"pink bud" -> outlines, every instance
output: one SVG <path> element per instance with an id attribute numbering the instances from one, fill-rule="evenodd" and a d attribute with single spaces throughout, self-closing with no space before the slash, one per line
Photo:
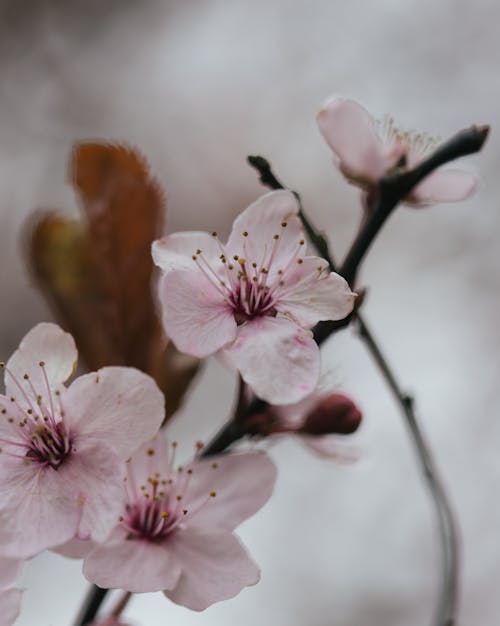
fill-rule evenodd
<path id="1" fill-rule="evenodd" d="M 355 432 L 361 423 L 362 415 L 358 408 L 351 399 L 344 395 L 336 392 L 325 397 L 307 414 L 303 425 L 298 432 L 311 435 L 340 434 L 346 435 Z"/>

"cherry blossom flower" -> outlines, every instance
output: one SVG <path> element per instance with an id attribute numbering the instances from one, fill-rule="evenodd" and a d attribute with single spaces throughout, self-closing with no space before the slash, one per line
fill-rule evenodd
<path id="1" fill-rule="evenodd" d="M 396 170 L 401 159 L 406 158 L 405 168 L 412 169 L 438 145 L 438 141 L 426 134 L 401 131 L 395 126 L 392 118 L 387 117 L 381 122 L 377 122 L 363 107 L 353 100 L 341 98 L 333 98 L 327 102 L 317 115 L 318 126 L 324 138 L 334 153 L 337 166 L 349 182 L 358 186 L 369 193 L 377 184 L 380 178 Z M 427 206 L 434 203 L 459 201 L 468 197 L 476 190 L 477 178 L 473 173 L 456 168 L 440 168 L 424 179 L 406 198 L 406 203 L 418 207 Z"/>
<path id="2" fill-rule="evenodd" d="M 54 547 L 76 536 L 98 539 L 106 537 L 116 519 L 121 503 L 124 462 L 137 447 L 156 433 L 163 418 L 163 396 L 152 379 L 138 370 L 122 367 L 105 367 L 97 372 L 78 377 L 68 388 L 63 384 L 75 369 L 77 354 L 73 338 L 54 324 L 41 323 L 29 332 L 4 367 L 6 395 L 0 395 L 0 554 L 17 557 L 29 557 L 46 548 Z"/>
<path id="3" fill-rule="evenodd" d="M 11 626 L 18 617 L 20 610 L 20 604 L 22 593 L 20 590 L 14 588 L 15 581 L 19 573 L 22 561 L 15 559 L 0 558 L 0 626 Z"/>
<path id="4" fill-rule="evenodd" d="M 259 510 L 271 495 L 276 475 L 275 467 L 265 453 L 230 454 L 193 461 L 186 466 L 175 469 L 175 442 L 169 447 L 165 439 L 159 435 L 155 440 L 139 449 L 127 464 L 127 479 L 120 521 L 107 540 L 93 549 L 85 559 L 83 573 L 90 581 L 105 588 L 119 588 L 132 592 L 161 591 L 174 602 L 200 612 L 214 603 L 235 596 L 245 587 L 259 582 L 259 570 L 232 531 L 236 526 Z"/>
<path id="5" fill-rule="evenodd" d="M 354 402 L 344 394 L 317 390 L 306 398 L 292 405 L 280 406 L 268 406 L 264 413 L 254 415 L 247 426 L 252 434 L 268 437 L 270 436 L 290 434 L 297 436 L 305 445 L 319 456 L 326 458 L 331 458 L 341 461 L 352 461 L 356 458 L 353 452 L 342 440 L 344 436 L 354 433 L 360 425 L 362 420 L 362 414 Z"/>
<path id="6" fill-rule="evenodd" d="M 216 233 L 190 232 L 176 233 L 153 243 L 153 258 L 164 274 L 159 285 L 165 330 L 180 350 L 198 357 L 204 357 L 221 350 L 259 397 L 275 404 L 293 403 L 312 392 L 319 377 L 319 351 L 309 329 L 320 320 L 340 320 L 352 311 L 355 297 L 342 277 L 329 271 L 328 263 L 319 257 L 307 256 L 303 228 L 299 218 L 297 201 L 290 191 L 275 191 L 261 197 L 236 218 L 227 243 L 222 244 Z"/>

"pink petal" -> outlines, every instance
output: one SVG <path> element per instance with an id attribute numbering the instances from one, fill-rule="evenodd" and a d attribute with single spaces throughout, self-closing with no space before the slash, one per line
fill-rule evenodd
<path id="1" fill-rule="evenodd" d="M 217 241 L 214 237 L 205 232 L 189 231 L 169 235 L 153 242 L 152 247 L 152 254 L 155 264 L 163 270 L 168 271 L 175 269 L 193 269 L 194 265 L 192 257 L 198 250 L 202 250 L 203 257 L 210 262 L 217 261 L 221 253 L 218 246 Z"/>
<path id="2" fill-rule="evenodd" d="M 106 543 L 98 546 L 88 555 L 84 562 L 83 573 L 88 580 L 104 588 L 118 588 L 137 593 L 158 591 L 173 588 L 178 582 L 181 572 L 181 564 L 170 553 L 170 538 L 165 542 L 154 543 L 138 539 L 127 539 L 125 530 L 117 529 Z"/>
<path id="3" fill-rule="evenodd" d="M 17 559 L 12 559 L 0 557 L 0 590 L 5 590 L 11 587 L 14 583 L 20 572 L 22 561 Z"/>
<path id="4" fill-rule="evenodd" d="M 341 98 L 334 98 L 325 104 L 317 116 L 317 122 L 322 135 L 339 160 L 340 168 L 350 177 L 372 183 L 377 181 L 385 172 L 387 165 L 383 152 L 383 145 L 378 135 L 374 125 L 373 119 L 367 111 L 355 101 Z"/>
<path id="5" fill-rule="evenodd" d="M 39 362 L 45 362 L 44 367 L 49 383 L 52 388 L 60 385 L 70 377 L 76 367 L 77 357 L 77 350 L 72 336 L 64 331 L 57 325 L 50 323 L 40 323 L 27 333 L 21 342 L 19 347 L 13 354 L 7 363 L 7 367 L 20 382 L 24 382 L 23 375 L 28 374 L 34 387 L 38 393 L 45 396 L 47 392 L 47 386 Z M 22 401 L 22 395 L 18 387 L 6 371 L 5 377 L 6 389 L 6 395 L 15 397 Z"/>
<path id="6" fill-rule="evenodd" d="M 102 442 L 92 443 L 76 439 L 74 443 L 76 450 L 58 469 L 58 473 L 65 482 L 67 491 L 75 494 L 75 506 L 81 507 L 81 516 L 78 528 L 78 536 L 91 538 L 96 541 L 101 541 L 105 539 L 117 522 L 125 500 L 124 481 L 125 465 L 112 448 Z"/>
<path id="7" fill-rule="evenodd" d="M 352 463 L 356 461 L 359 456 L 353 448 L 343 445 L 339 440 L 339 436 L 333 435 L 314 436 L 308 435 L 297 435 L 304 444 L 319 457 L 326 459 L 332 459 L 342 463 Z"/>
<path id="8" fill-rule="evenodd" d="M 191 528 L 187 528 L 173 535 L 168 547 L 173 559 L 182 569 L 182 574 L 176 587 L 170 591 L 165 591 L 165 595 L 174 602 L 200 612 L 216 602 L 231 598 L 238 594 L 244 587 L 256 584 L 260 577 L 259 569 L 250 558 L 237 538 L 230 533 L 207 534 Z"/>
<path id="9" fill-rule="evenodd" d="M 344 278 L 333 272 L 319 279 L 317 267 L 321 267 L 317 262 L 322 260 L 315 257 L 306 257 L 300 267 L 305 266 L 302 271 L 306 274 L 306 279 L 302 278 L 295 288 L 287 279 L 284 289 L 284 295 L 278 294 L 278 301 L 275 306 L 278 311 L 290 316 L 303 326 L 309 327 L 321 320 L 334 320 L 343 319 L 352 311 L 356 295 L 351 290 Z M 307 280 L 307 272 L 310 272 L 311 279 Z"/>
<path id="10" fill-rule="evenodd" d="M 84 540 L 84 539 L 75 538 L 63 544 L 52 549 L 52 551 L 65 557 L 73 559 L 82 559 L 88 555 L 97 545 L 95 542 L 89 539 Z"/>
<path id="11" fill-rule="evenodd" d="M 474 193 L 478 184 L 478 178 L 472 173 L 464 170 L 454 169 L 439 169 L 423 180 L 408 198 L 408 202 L 423 206 L 430 204 L 442 202 L 453 202 L 466 199 Z"/>
<path id="12" fill-rule="evenodd" d="M 263 266 L 270 271 L 270 279 L 277 269 L 283 269 L 300 247 L 299 243 L 304 237 L 303 228 L 298 215 L 298 205 L 295 197 L 290 191 L 280 190 L 263 195 L 246 209 L 236 218 L 226 247 L 230 258 L 235 254 L 247 261 L 247 268 L 253 262 L 257 263 L 259 268 Z M 277 234 L 279 239 L 274 239 Z"/>
<path id="13" fill-rule="evenodd" d="M 76 533 L 80 519 L 81 511 L 74 491 L 67 489 L 59 470 L 55 471 L 51 468 L 36 468 L 34 464 L 2 458 L 0 468 L 2 479 L 0 486 L 0 551 L 4 556 L 18 558 L 30 557 L 44 550 L 58 545 L 72 538 Z"/>
<path id="14" fill-rule="evenodd" d="M 251 320 L 239 328 L 237 339 L 225 352 L 230 361 L 239 371 L 242 377 L 252 388 L 259 397 L 273 404 L 287 404 L 297 402 L 315 389 L 319 377 L 320 361 L 319 350 L 309 331 L 305 330 L 285 317 L 261 317 Z"/>
<path id="15" fill-rule="evenodd" d="M 265 453 L 254 452 L 245 454 L 231 454 L 219 456 L 197 462 L 192 465 L 193 473 L 186 494 L 186 509 L 197 510 L 197 503 L 206 501 L 209 493 L 215 491 L 217 495 L 209 500 L 192 518 L 189 512 L 186 518 L 190 528 L 196 527 L 202 530 L 231 530 L 258 511 L 271 496 L 276 478 L 276 466 Z"/>
<path id="16" fill-rule="evenodd" d="M 20 611 L 20 605 L 22 594 L 22 592 L 16 589 L 11 589 L 0 593 L 0 626 L 11 626 L 15 621 L 19 615 Z"/>
<path id="17" fill-rule="evenodd" d="M 86 438 L 107 443 L 124 461 L 141 444 L 155 435 L 164 417 L 164 397 L 152 378 L 136 369 L 123 367 L 105 367 L 97 372 L 82 376 L 75 380 L 61 398 L 65 412 L 65 423 L 70 433 L 74 433 L 81 440 Z"/>
<path id="18" fill-rule="evenodd" d="M 173 341 L 177 347 L 181 351 L 201 358 L 212 354 L 233 340 L 236 335 L 236 324 L 231 306 L 225 301 L 223 293 L 207 278 L 200 271 L 176 270 L 165 275 L 160 284 L 160 297 L 163 307 L 163 320 L 166 333 Z"/>

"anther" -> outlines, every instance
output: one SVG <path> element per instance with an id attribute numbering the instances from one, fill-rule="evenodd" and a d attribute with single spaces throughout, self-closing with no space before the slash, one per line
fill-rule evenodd
<path id="1" fill-rule="evenodd" d="M 303 239 L 302 238 L 299 242 L 300 245 L 304 245 L 305 244 L 305 240 Z"/>
<path id="2" fill-rule="evenodd" d="M 40 367 L 44 367 L 45 366 L 45 362 L 44 361 L 40 361 L 39 364 Z"/>
<path id="3" fill-rule="evenodd" d="M 160 517 L 164 519 L 167 519 L 169 517 L 169 513 L 167 512 L 161 512 Z"/>
<path id="4" fill-rule="evenodd" d="M 273 239 L 277 240 L 278 238 L 279 240 L 279 236 L 280 235 L 277 234 L 273 235 Z"/>
<path id="5" fill-rule="evenodd" d="M 23 377 L 24 380 L 28 380 L 29 378 L 29 376 L 26 372 L 23 376 Z"/>
<path id="6" fill-rule="evenodd" d="M 303 263 L 303 259 L 298 259 L 297 261 L 297 265 L 298 263 L 299 265 Z"/>
<path id="7" fill-rule="evenodd" d="M 212 234 L 213 237 L 217 237 L 218 235 L 217 231 L 213 231 Z"/>
<path id="8" fill-rule="evenodd" d="M 216 469 L 218 468 L 218 464 L 214 462 L 215 463 L 212 463 L 211 467 L 212 469 Z"/>
<path id="9" fill-rule="evenodd" d="M 201 249 L 197 249 L 196 252 L 197 255 L 199 255 L 203 252 L 202 251 Z"/>
<path id="10" fill-rule="evenodd" d="M 287 226 L 287 222 L 282 222 L 281 225 L 283 228 Z"/>
<path id="11" fill-rule="evenodd" d="M 183 509 L 183 513 L 185 516 L 188 512 L 188 510 L 187 509 Z"/>
<path id="12" fill-rule="evenodd" d="M 246 231 L 245 231 L 242 233 L 244 237 L 247 237 L 248 236 L 248 232 Z"/>
<path id="13" fill-rule="evenodd" d="M 215 491 L 211 491 L 209 495 L 213 498 L 216 497 L 216 493 Z"/>
<path id="14" fill-rule="evenodd" d="M 177 495 L 176 498 L 177 501 L 181 501 L 182 499 L 182 495 Z"/>
<path id="15" fill-rule="evenodd" d="M 235 261 L 238 261 L 239 257 L 238 255 L 234 255 L 233 258 Z"/>

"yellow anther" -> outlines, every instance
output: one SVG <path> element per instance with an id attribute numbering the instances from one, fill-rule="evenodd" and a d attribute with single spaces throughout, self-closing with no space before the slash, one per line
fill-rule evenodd
<path id="1" fill-rule="evenodd" d="M 305 244 L 305 240 L 303 239 L 302 238 L 299 242 L 300 245 L 304 245 Z"/>
<path id="2" fill-rule="evenodd" d="M 211 464 L 211 468 L 213 469 L 217 469 L 218 468 L 218 464 L 214 462 L 214 463 Z"/>
<path id="3" fill-rule="evenodd" d="M 216 493 L 215 491 L 211 491 L 209 495 L 213 498 L 216 497 Z"/>
<path id="4" fill-rule="evenodd" d="M 252 276 L 252 281 L 255 282 L 259 281 L 258 280 L 258 279 L 255 275 L 253 278 Z"/>
<path id="5" fill-rule="evenodd" d="M 246 262 L 244 258 L 239 258 L 241 259 L 238 259 L 239 264 L 242 266 L 244 266 Z"/>
<path id="6" fill-rule="evenodd" d="M 161 512 L 160 517 L 164 519 L 168 518 L 169 517 L 169 513 L 167 512 Z"/>
<path id="7" fill-rule="evenodd" d="M 177 501 L 181 501 L 182 499 L 182 495 L 177 495 L 176 498 Z"/>

